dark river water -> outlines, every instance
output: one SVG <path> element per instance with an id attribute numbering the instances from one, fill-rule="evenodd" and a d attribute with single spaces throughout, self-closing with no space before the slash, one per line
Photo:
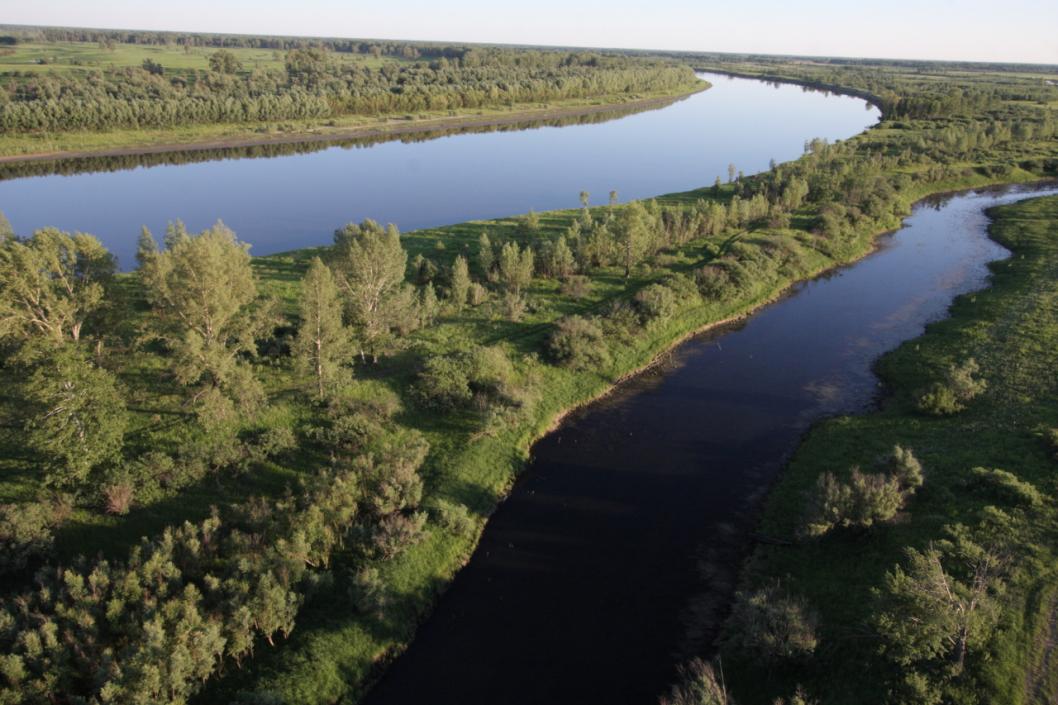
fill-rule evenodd
<path id="1" fill-rule="evenodd" d="M 700 187 L 726 175 L 730 162 L 748 175 L 768 168 L 769 160 L 786 161 L 800 156 L 805 140 L 817 137 L 833 140 L 848 138 L 877 121 L 878 111 L 860 99 L 823 94 L 788 85 L 776 87 L 756 81 L 703 74 L 714 87 L 662 109 L 647 111 L 601 123 L 496 132 L 460 134 L 424 141 L 321 147 L 314 152 L 269 158 L 238 158 L 80 174 L 37 176 L 0 181 L 0 207 L 20 235 L 46 225 L 96 234 L 126 268 L 133 267 L 136 240 L 143 224 L 159 235 L 168 221 L 179 218 L 196 231 L 223 219 L 258 255 L 331 242 L 333 230 L 347 222 L 371 218 L 406 230 L 578 205 L 579 191 L 590 191 L 593 203 L 606 203 L 610 190 L 618 190 L 620 201 Z"/>
<path id="2" fill-rule="evenodd" d="M 693 602 L 725 597 L 724 578 L 711 585 L 700 575 L 703 560 L 736 565 L 764 492 L 812 422 L 829 415 L 863 410 L 875 401 L 879 386 L 870 366 L 880 354 L 921 333 L 926 323 L 942 317 L 954 296 L 986 285 L 987 263 L 1008 253 L 987 237 L 986 207 L 1027 197 L 1027 189 L 962 195 L 920 204 L 899 232 L 883 238 L 875 255 L 797 287 L 788 296 L 741 323 L 704 334 L 679 347 L 667 363 L 620 386 L 614 394 L 581 410 L 534 447 L 532 464 L 490 520 L 481 543 L 405 653 L 391 665 L 365 702 L 371 705 L 652 705 L 675 677 L 674 668 L 688 642 L 683 619 Z"/>

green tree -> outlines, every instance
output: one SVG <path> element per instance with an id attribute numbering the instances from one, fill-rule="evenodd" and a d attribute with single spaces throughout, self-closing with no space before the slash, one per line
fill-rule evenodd
<path id="1" fill-rule="evenodd" d="M 15 238 L 15 232 L 10 222 L 4 214 L 0 211 L 0 246 L 3 246 L 6 242 Z"/>
<path id="2" fill-rule="evenodd" d="M 244 357 L 257 355 L 256 338 L 271 330 L 275 317 L 270 306 L 259 303 L 247 245 L 239 241 L 230 229 L 219 223 L 195 236 L 183 234 L 176 228 L 166 238 L 166 249 L 147 259 L 139 271 L 148 299 L 154 311 L 153 334 L 167 344 L 173 352 L 173 371 L 181 385 L 200 387 L 195 400 L 207 389 L 217 390 L 249 411 L 262 399 L 262 390 Z"/>
<path id="3" fill-rule="evenodd" d="M 615 230 L 615 236 L 620 254 L 620 260 L 624 270 L 624 277 L 629 277 L 633 268 L 642 261 L 649 247 L 651 237 L 650 220 L 649 214 L 641 202 L 637 201 L 631 203 L 621 211 Z"/>
<path id="4" fill-rule="evenodd" d="M 94 236 L 79 233 L 72 235 L 53 228 L 37 230 L 29 240 L 8 239 L 0 241 L 0 337 L 21 341 L 39 337 L 55 343 L 80 340 L 85 322 L 104 306 L 106 288 L 115 270 L 115 260 Z"/>
<path id="5" fill-rule="evenodd" d="M 579 199 L 581 204 L 582 209 L 587 209 L 589 205 L 590 199 L 590 193 L 586 191 L 581 191 L 579 195 Z"/>
<path id="6" fill-rule="evenodd" d="M 453 265 L 452 272 L 449 297 L 452 304 L 456 311 L 460 311 L 465 306 L 472 281 L 471 282 L 467 260 L 461 255 L 456 257 Z"/>
<path id="7" fill-rule="evenodd" d="M 565 235 L 561 235 L 558 239 L 551 253 L 551 258 L 550 269 L 553 275 L 559 278 L 563 279 L 573 274 L 576 266 L 576 261 L 573 253 L 567 243 Z"/>
<path id="8" fill-rule="evenodd" d="M 242 70 L 242 64 L 234 53 L 225 49 L 220 49 L 209 56 L 209 65 L 211 70 L 219 73 L 230 74 L 234 74 Z"/>
<path id="9" fill-rule="evenodd" d="M 331 270 L 317 256 L 312 261 L 303 281 L 300 305 L 300 316 L 301 322 L 293 350 L 298 368 L 302 374 L 309 376 L 315 381 L 318 398 L 323 399 L 329 386 L 338 378 L 341 367 L 351 354 L 353 342 L 349 331 L 342 322 L 342 307 L 336 282 Z"/>
<path id="10" fill-rule="evenodd" d="M 113 375 L 91 363 L 80 349 L 72 345 L 58 348 L 43 359 L 24 384 L 24 396 L 31 414 L 27 423 L 27 443 L 46 461 L 47 483 L 54 486 L 73 488 L 84 482 L 92 468 L 119 457 L 128 421 L 128 416 L 122 395 Z"/>
<path id="11" fill-rule="evenodd" d="M 751 592 L 738 592 L 736 596 L 728 627 L 728 645 L 746 653 L 757 655 L 772 663 L 802 659 L 812 654 L 817 646 L 816 629 L 817 617 L 803 599 L 789 594 L 776 583 Z"/>
<path id="12" fill-rule="evenodd" d="M 531 282 L 534 270 L 534 254 L 531 248 L 527 246 L 523 249 L 513 242 L 506 242 L 501 250 L 499 260 L 499 280 L 505 291 L 515 296 L 520 296 L 524 288 L 528 286 Z"/>
<path id="13" fill-rule="evenodd" d="M 415 327 L 408 317 L 416 317 L 414 289 L 404 281 L 408 256 L 401 244 L 399 232 L 395 226 L 389 225 L 384 230 L 374 221 L 366 220 L 361 225 L 349 224 L 336 233 L 335 274 L 361 347 L 361 358 L 370 353 L 375 360 L 388 347 L 396 333 L 405 332 Z"/>

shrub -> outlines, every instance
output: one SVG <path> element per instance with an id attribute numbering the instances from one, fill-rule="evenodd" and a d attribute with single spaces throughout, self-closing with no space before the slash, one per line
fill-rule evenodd
<path id="1" fill-rule="evenodd" d="M 792 596 L 782 590 L 779 583 L 749 593 L 739 591 L 736 596 L 728 627 L 728 644 L 738 650 L 760 657 L 769 662 L 777 662 L 803 659 L 813 653 L 817 645 L 816 629 L 817 617 L 802 598 Z"/>
<path id="2" fill-rule="evenodd" d="M 980 367 L 972 357 L 960 365 L 953 364 L 949 366 L 943 381 L 935 383 L 920 397 L 918 407 L 924 413 L 941 416 L 954 414 L 965 409 L 967 403 L 982 393 L 987 389 L 987 381 L 977 377 Z"/>
<path id="3" fill-rule="evenodd" d="M 1058 460 L 1058 428 L 1053 429 L 1048 429 L 1045 433 L 1045 439 L 1048 445 L 1053 452 L 1056 460 Z"/>
<path id="4" fill-rule="evenodd" d="M 896 477 L 905 491 L 909 490 L 914 491 L 921 487 L 924 482 L 924 471 L 921 463 L 910 449 L 906 449 L 899 445 L 895 445 L 888 460 L 889 471 Z"/>
<path id="5" fill-rule="evenodd" d="M 448 356 L 436 356 L 426 359 L 420 372 L 413 391 L 415 395 L 424 405 L 441 409 L 455 409 L 463 406 L 470 402 L 472 395 L 470 388 L 468 372 L 457 358 Z"/>
<path id="6" fill-rule="evenodd" d="M 417 512 L 409 514 L 397 512 L 381 518 L 375 527 L 372 538 L 372 545 L 377 554 L 384 559 L 391 559 L 408 547 L 419 541 L 422 537 L 427 515 L 423 512 Z"/>
<path id="7" fill-rule="evenodd" d="M 472 282 L 468 291 L 467 298 L 468 304 L 474 307 L 481 305 L 488 299 L 488 291 L 484 286 L 477 282 Z"/>
<path id="8" fill-rule="evenodd" d="M 674 315 L 679 307 L 679 303 L 674 292 L 669 288 L 661 284 L 651 284 L 638 291 L 634 298 L 634 304 L 642 322 L 646 324 L 659 320 L 663 321 Z"/>
<path id="9" fill-rule="evenodd" d="M 715 669 L 711 664 L 700 659 L 696 658 L 679 668 L 679 683 L 673 686 L 669 697 L 662 697 L 659 705 L 734 705 L 734 701 L 728 696 L 725 686 L 717 676 Z"/>
<path id="10" fill-rule="evenodd" d="M 131 507 L 134 495 L 134 489 L 132 484 L 128 481 L 122 481 L 107 485 L 103 490 L 105 501 L 105 510 L 108 514 L 121 515 L 126 515 Z"/>
<path id="11" fill-rule="evenodd" d="M 1033 506 L 1037 506 L 1043 502 L 1043 497 L 1037 488 L 1032 484 L 1019 478 L 1006 470 L 976 467 L 971 470 L 972 479 L 975 485 L 985 490 L 993 497 L 1008 504 Z"/>
<path id="12" fill-rule="evenodd" d="M 55 517 L 52 507 L 44 503 L 36 502 L 0 505 L 0 574 L 15 572 L 23 569 L 33 559 L 45 555 L 50 552 L 54 542 L 53 529 Z"/>
<path id="13" fill-rule="evenodd" d="M 560 293 L 564 296 L 576 299 L 582 299 L 589 295 L 591 288 L 590 280 L 587 276 L 581 275 L 570 275 L 564 279 L 560 287 Z"/>
<path id="14" fill-rule="evenodd" d="M 809 507 L 801 532 L 805 536 L 820 536 L 835 528 L 868 528 L 875 523 L 891 519 L 903 505 L 905 496 L 901 489 L 901 482 L 895 475 L 863 473 L 857 468 L 853 468 L 848 484 L 841 482 L 829 471 L 820 476 L 814 490 L 809 497 Z"/>
<path id="15" fill-rule="evenodd" d="M 713 265 L 707 265 L 698 269 L 695 273 L 695 281 L 701 296 L 712 299 L 723 299 L 731 293 L 733 289 L 731 277 L 727 270 L 719 266 Z"/>
<path id="16" fill-rule="evenodd" d="M 451 410 L 468 407 L 474 400 L 483 411 L 495 404 L 515 404 L 512 392 L 515 379 L 514 367 L 501 347 L 486 347 L 475 347 L 468 351 L 428 358 L 425 362 L 414 388 L 414 392 L 421 402 L 428 406 Z"/>
<path id="17" fill-rule="evenodd" d="M 457 536 L 464 537 L 471 535 L 476 525 L 473 517 L 466 506 L 460 503 L 441 499 L 435 502 L 433 509 L 439 523 L 444 529 Z"/>
<path id="18" fill-rule="evenodd" d="M 548 349 L 551 357 L 557 362 L 575 369 L 601 369 L 610 365 L 610 357 L 602 329 L 594 321 L 577 316 L 570 316 L 559 319 L 549 338 Z"/>
<path id="19" fill-rule="evenodd" d="M 504 293 L 502 300 L 502 310 L 505 318 L 510 321 L 515 322 L 520 321 L 526 311 L 526 301 L 524 296 L 520 293 L 512 291 L 508 291 Z"/>
<path id="20" fill-rule="evenodd" d="M 377 619 L 382 619 L 389 602 L 385 584 L 377 568 L 371 567 L 363 567 L 354 574 L 350 583 L 349 592 L 350 598 L 357 610 L 363 614 L 372 615 Z"/>

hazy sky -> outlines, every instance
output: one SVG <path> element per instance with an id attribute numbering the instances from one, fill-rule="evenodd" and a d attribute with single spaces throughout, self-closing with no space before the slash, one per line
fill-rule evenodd
<path id="1" fill-rule="evenodd" d="M 510 3 L 483 0 L 299 0 L 0 0 L 0 23 L 35 24 L 245 33 L 441 40 L 459 41 L 852 56 L 1058 63 L 1058 0 L 890 0 L 868 3 L 843 0 L 540 0 Z"/>

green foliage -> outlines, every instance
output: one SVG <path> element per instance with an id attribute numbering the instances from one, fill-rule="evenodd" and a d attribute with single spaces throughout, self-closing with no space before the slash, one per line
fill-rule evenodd
<path id="1" fill-rule="evenodd" d="M 342 321 L 342 308 L 337 285 L 330 269 L 318 258 L 314 258 L 302 283 L 301 291 L 300 314 L 301 323 L 293 348 L 294 357 L 301 373 L 314 381 L 318 398 L 323 400 L 328 390 L 341 381 L 340 374 L 342 366 L 352 356 L 353 344 L 350 333 Z"/>
<path id="2" fill-rule="evenodd" d="M 412 331 L 418 322 L 414 289 L 404 281 L 407 264 L 407 254 L 402 246 L 397 228 L 391 224 L 384 229 L 374 221 L 366 220 L 359 225 L 349 224 L 335 232 L 335 251 L 332 265 L 345 300 L 348 315 L 360 344 L 362 357 L 370 354 L 377 362 L 378 356 L 392 349 L 397 333 Z"/>
<path id="3" fill-rule="evenodd" d="M 154 314 L 151 332 L 172 350 L 172 370 L 181 385 L 195 388 L 197 397 L 210 390 L 219 391 L 246 412 L 255 409 L 262 400 L 262 390 L 244 356 L 256 356 L 256 338 L 271 330 L 273 318 L 269 307 L 260 305 L 247 245 L 238 241 L 232 231 L 220 223 L 196 235 L 188 235 L 179 222 L 166 234 L 166 250 L 146 255 L 139 271 Z M 214 409 L 222 416 L 222 409 Z"/>
<path id="4" fill-rule="evenodd" d="M 817 645 L 816 626 L 817 618 L 814 612 L 802 598 L 790 595 L 777 583 L 754 591 L 737 593 L 727 627 L 728 634 L 727 645 L 736 650 L 752 654 L 770 663 L 779 663 L 804 660 L 814 652 Z"/>
<path id="5" fill-rule="evenodd" d="M 468 301 L 468 295 L 472 284 L 469 273 L 469 269 L 467 261 L 462 255 L 456 257 L 453 264 L 449 294 L 449 299 L 456 312 L 461 311 Z"/>
<path id="6" fill-rule="evenodd" d="M 209 55 L 209 64 L 210 70 L 220 73 L 227 74 L 234 74 L 242 70 L 242 63 L 234 53 L 229 50 L 221 49 Z"/>
<path id="7" fill-rule="evenodd" d="M 16 505 L 12 504 L 0 504 L 0 575 L 12 573 L 23 570 L 30 562 L 47 555 L 50 551 L 54 542 L 53 528 L 56 522 L 56 512 L 54 507 L 48 503 L 40 502 L 29 502 Z"/>
<path id="8" fill-rule="evenodd" d="M 124 399 L 113 376 L 89 361 L 79 349 L 71 345 L 56 350 L 41 360 L 24 385 L 23 397 L 29 405 L 26 442 L 42 459 L 46 469 L 45 481 L 48 485 L 73 489 L 82 487 L 93 467 L 116 460 L 120 454 L 128 421 Z"/>
<path id="9" fill-rule="evenodd" d="M 551 357 L 558 363 L 580 370 L 603 370 L 609 366 L 611 359 L 602 328 L 594 321 L 578 316 L 569 316 L 558 320 L 549 338 L 548 346 Z"/>
<path id="10" fill-rule="evenodd" d="M 672 687 L 669 695 L 660 699 L 660 705 L 736 705 L 727 692 L 722 678 L 718 676 L 712 664 L 696 658 L 680 667 L 679 682 Z"/>
<path id="11" fill-rule="evenodd" d="M 79 340 L 86 321 L 104 305 L 107 285 L 115 270 L 115 260 L 94 236 L 79 233 L 72 235 L 53 228 L 37 230 L 29 240 L 20 240 L 10 237 L 0 238 L 0 338 L 21 342 L 33 339 L 47 340 L 52 344 Z"/>
<path id="12" fill-rule="evenodd" d="M 919 409 L 925 413 L 937 416 L 950 415 L 964 410 L 969 402 L 987 389 L 987 381 L 977 377 L 980 367 L 972 357 L 961 364 L 953 364 L 948 367 L 944 381 L 935 383 L 919 398 Z"/>
<path id="13" fill-rule="evenodd" d="M 975 467 L 971 471 L 971 480 L 974 485 L 980 488 L 991 497 L 1006 504 L 1019 505 L 1033 507 L 1042 504 L 1044 497 L 1032 483 L 1020 479 L 1014 474 L 1004 470 L 996 468 Z"/>
<path id="14" fill-rule="evenodd" d="M 500 347 L 475 347 L 468 351 L 455 353 L 448 355 L 427 357 L 418 375 L 414 391 L 420 403 L 436 409 L 453 410 L 470 407 L 472 403 L 480 410 L 484 411 L 496 405 L 517 405 L 514 392 L 515 371 L 505 352 Z"/>

